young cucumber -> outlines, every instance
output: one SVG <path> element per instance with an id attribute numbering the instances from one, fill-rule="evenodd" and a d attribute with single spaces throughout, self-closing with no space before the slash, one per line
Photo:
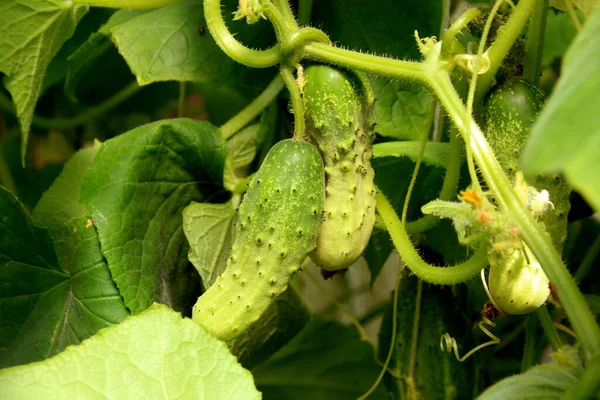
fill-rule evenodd
<path id="1" fill-rule="evenodd" d="M 534 311 L 546 301 L 550 293 L 549 281 L 536 258 L 527 246 L 523 245 L 523 249 L 514 249 L 510 255 L 503 257 L 496 255 L 490 256 L 490 268 L 488 281 L 490 295 L 495 305 L 501 313 L 515 315 L 526 314 Z"/>
<path id="2" fill-rule="evenodd" d="M 324 195 L 324 173 L 322 159 L 316 148 L 310 143 L 288 139 L 277 143 L 269 152 L 259 170 L 251 181 L 239 209 L 239 213 L 235 228 L 235 237 L 231 256 L 228 260 L 226 270 L 198 300 L 193 309 L 192 319 L 204 327 L 216 337 L 224 341 L 233 339 L 249 328 L 286 288 L 293 275 L 301 266 L 308 253 L 314 250 L 317 236 L 323 217 Z"/>
<path id="3" fill-rule="evenodd" d="M 537 118 L 544 103 L 544 95 L 537 87 L 525 81 L 513 80 L 492 89 L 486 100 L 483 113 L 487 139 L 504 171 L 513 179 L 519 170 L 519 160 L 523 149 L 527 141 L 531 127 Z M 553 207 L 541 214 L 539 219 L 544 225 L 551 237 L 556 248 L 561 251 L 566 238 L 568 213 L 570 208 L 569 196 L 571 191 L 565 180 L 560 175 L 532 177 L 526 181 L 538 190 L 547 190 Z"/>
<path id="4" fill-rule="evenodd" d="M 369 119 L 373 103 L 373 99 L 367 82 L 348 72 L 344 72 L 329 66 L 314 65 L 307 68 L 304 73 L 305 83 L 303 90 L 309 132 L 322 155 L 325 165 L 326 192 L 324 221 L 317 240 L 317 250 L 310 255 L 314 262 L 326 271 L 336 271 L 346 269 L 360 257 L 369 241 L 375 219 L 375 203 L 374 172 L 370 164 L 372 153 L 371 147 L 374 136 Z"/>

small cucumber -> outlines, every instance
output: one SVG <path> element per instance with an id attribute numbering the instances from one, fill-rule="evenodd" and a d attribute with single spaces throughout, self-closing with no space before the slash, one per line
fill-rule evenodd
<path id="1" fill-rule="evenodd" d="M 487 139 L 504 171 L 513 179 L 519 170 L 519 160 L 532 126 L 539 114 L 544 103 L 544 94 L 535 86 L 525 81 L 519 80 L 514 80 L 493 88 L 486 98 L 483 113 Z M 565 179 L 558 175 L 552 176 L 538 176 L 527 179 L 527 183 L 539 190 L 547 190 L 553 207 L 540 215 L 539 219 L 544 225 L 551 237 L 556 248 L 561 251 L 566 239 L 568 214 L 570 207 L 569 195 L 571 190 Z"/>
<path id="2" fill-rule="evenodd" d="M 516 315 L 527 314 L 536 310 L 546 301 L 550 293 L 549 281 L 536 258 L 525 244 L 522 249 L 514 249 L 510 255 L 503 257 L 496 255 L 489 256 L 490 268 L 488 282 L 490 295 L 499 311 L 505 314 Z"/>
<path id="3" fill-rule="evenodd" d="M 259 170 L 251 181 L 239 209 L 232 252 L 225 270 L 214 283 L 198 300 L 193 309 L 192 319 L 204 327 L 216 337 L 224 341 L 233 339 L 249 328 L 287 287 L 290 280 L 309 253 L 315 249 L 317 235 L 323 219 L 324 193 L 324 173 L 322 159 L 316 148 L 310 143 L 289 139 L 278 142 L 271 148 Z"/>
<path id="4" fill-rule="evenodd" d="M 373 102 L 368 83 L 356 75 L 323 65 L 314 65 L 307 68 L 304 73 L 305 83 L 303 90 L 309 132 L 320 151 L 325 164 L 326 193 L 324 221 L 317 240 L 317 250 L 310 255 L 314 262 L 326 271 L 336 271 L 348 268 L 361 256 L 369 240 L 375 220 L 375 201 L 374 172 L 370 163 L 374 135 L 370 118 Z"/>

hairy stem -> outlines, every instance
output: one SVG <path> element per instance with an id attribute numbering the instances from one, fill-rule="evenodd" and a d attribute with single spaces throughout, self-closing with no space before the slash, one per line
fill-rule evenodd
<path id="1" fill-rule="evenodd" d="M 399 254 L 411 271 L 421 279 L 427 282 L 436 284 L 449 285 L 467 281 L 480 272 L 487 264 L 487 247 L 483 246 L 468 260 L 460 264 L 449 267 L 439 267 L 426 263 L 419 255 L 392 206 L 382 192 L 378 188 L 376 197 L 377 201 L 377 209 L 385 224 L 395 246 Z"/>
<path id="2" fill-rule="evenodd" d="M 242 44 L 231 34 L 226 25 L 221 13 L 221 0 L 204 0 L 204 10 L 207 26 L 212 36 L 219 47 L 231 58 L 240 63 L 250 67 L 259 68 L 265 68 L 273 66 L 279 63 L 280 59 L 280 49 L 279 45 L 275 45 L 269 49 L 265 50 L 256 50 L 248 48 Z"/>
<path id="3" fill-rule="evenodd" d="M 228 139 L 253 120 L 270 104 L 271 104 L 284 87 L 284 83 L 280 75 L 278 73 L 265 89 L 249 104 L 242 110 L 220 127 L 222 137 L 226 140 Z"/>
<path id="4" fill-rule="evenodd" d="M 300 139 L 304 138 L 305 132 L 305 113 L 304 104 L 298 84 L 294 76 L 292 68 L 288 67 L 281 67 L 280 74 L 285 84 L 289 91 L 293 109 L 294 111 L 294 139 Z"/>

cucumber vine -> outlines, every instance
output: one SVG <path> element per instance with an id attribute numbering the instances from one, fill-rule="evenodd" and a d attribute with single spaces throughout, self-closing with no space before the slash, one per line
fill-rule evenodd
<path id="1" fill-rule="evenodd" d="M 305 59 L 336 65 L 394 79 L 413 80 L 420 82 L 433 91 L 462 136 L 488 188 L 495 196 L 496 201 L 518 228 L 525 243 L 539 261 L 548 277 L 557 287 L 557 294 L 577 334 L 588 358 L 600 353 L 600 329 L 588 309 L 584 299 L 551 241 L 520 200 L 498 163 L 473 115 L 470 104 L 476 105 L 480 104 L 505 56 L 525 25 L 536 5 L 536 0 L 521 0 L 516 6 L 494 42 L 485 52 L 489 60 L 487 72 L 472 75 L 478 81 L 470 97 L 471 101 L 464 104 L 452 83 L 449 73 L 454 63 L 447 58 L 452 46 L 443 40 L 438 42 L 429 41 L 427 54 L 422 62 L 400 60 L 342 49 L 327 42 L 324 35 L 313 28 L 301 28 L 289 22 L 294 18 L 288 7 L 275 7 L 273 2 L 265 1 L 264 15 L 273 24 L 279 43 L 266 50 L 256 50 L 248 48 L 234 38 L 227 28 L 221 15 L 220 0 L 205 0 L 204 5 L 208 27 L 223 51 L 236 61 L 251 67 L 264 68 L 279 64 L 284 68 L 287 87 L 293 89 L 288 68 Z M 464 265 L 444 269 L 425 265 L 410 241 L 405 228 L 398 220 L 393 209 L 383 194 L 378 193 L 378 210 L 387 225 L 395 245 L 408 266 L 424 280 L 435 283 L 452 284 L 469 279 L 483 267 L 487 249 L 482 248 Z M 450 35 L 443 39 L 450 39 L 475 13 L 471 12 L 449 29 Z M 303 110 L 295 108 L 295 120 L 299 122 Z M 478 56 L 483 56 L 484 49 L 479 45 Z"/>

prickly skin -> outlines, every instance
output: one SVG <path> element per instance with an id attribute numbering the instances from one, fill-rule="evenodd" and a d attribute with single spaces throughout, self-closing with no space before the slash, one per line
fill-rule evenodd
<path id="1" fill-rule="evenodd" d="M 316 148 L 311 143 L 289 139 L 277 143 L 269 152 L 259 170 L 251 181 L 239 209 L 239 213 L 235 228 L 235 237 L 231 256 L 228 260 L 226 270 L 198 300 L 193 309 L 192 319 L 204 327 L 214 336 L 224 341 L 233 339 L 251 327 L 279 294 L 285 291 L 291 278 L 300 267 L 309 253 L 315 249 L 317 235 L 323 219 L 324 191 L 324 173 L 322 159 Z"/>
<path id="2" fill-rule="evenodd" d="M 519 163 L 522 152 L 526 144 L 532 126 L 539 114 L 544 103 L 544 94 L 535 86 L 525 81 L 513 80 L 494 88 L 488 95 L 485 102 L 483 113 L 486 130 L 486 137 L 504 171 L 512 180 L 519 169 Z M 561 252 L 566 239 L 568 216 L 570 205 L 569 199 L 571 188 L 563 177 L 556 175 L 528 177 L 527 182 L 538 190 L 544 189 L 548 191 L 554 207 L 544 212 L 539 219 L 550 235 L 556 248 Z"/>
<path id="3" fill-rule="evenodd" d="M 314 65 L 305 70 L 305 83 L 303 94 L 306 110 L 308 131 L 323 157 L 325 165 L 325 177 L 326 189 L 324 221 L 317 240 L 317 250 L 309 255 L 317 265 L 328 271 L 337 271 L 348 268 L 361 256 L 369 240 L 375 220 L 375 201 L 374 172 L 370 163 L 372 155 L 371 147 L 374 136 L 370 119 L 373 103 L 371 97 L 364 94 L 369 88 L 365 88 L 364 83 L 351 74 L 328 66 Z"/>

